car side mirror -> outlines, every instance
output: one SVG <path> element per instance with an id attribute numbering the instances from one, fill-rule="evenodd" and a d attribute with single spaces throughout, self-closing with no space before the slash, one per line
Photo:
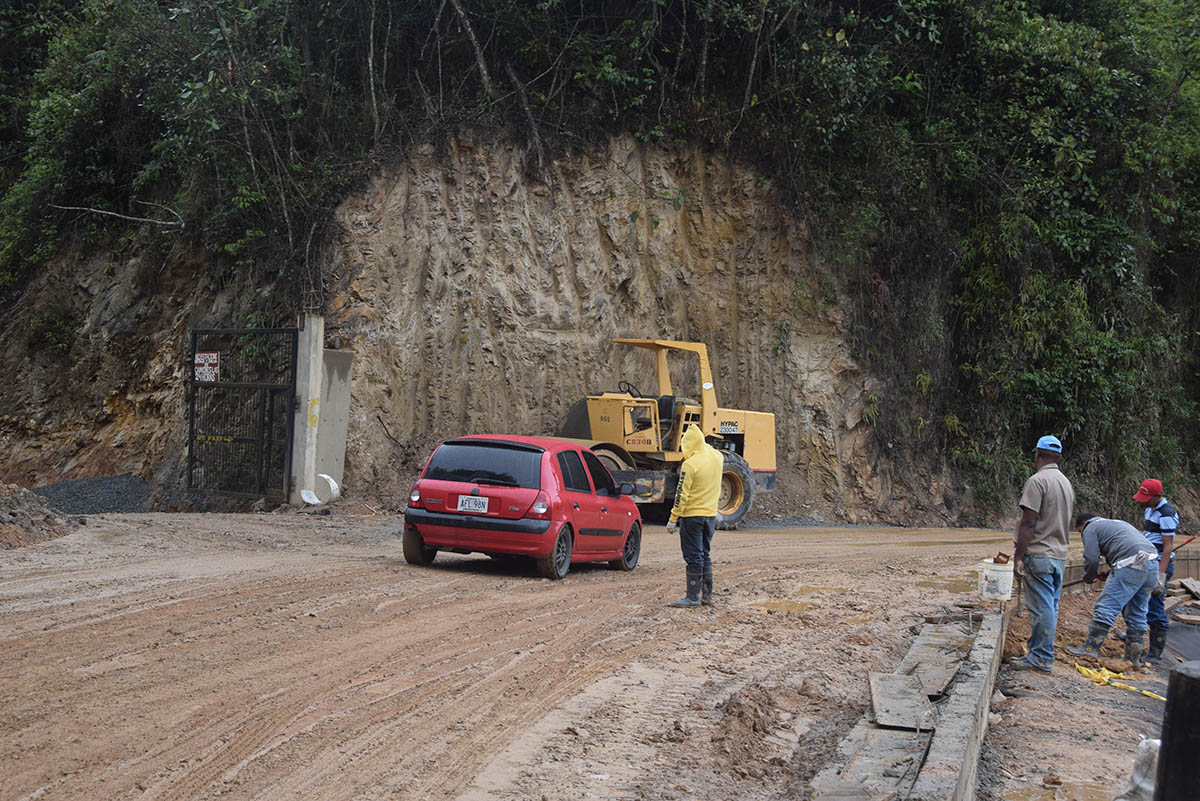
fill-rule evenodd
<path id="1" fill-rule="evenodd" d="M 619 487 L 619 494 L 628 496 L 634 494 L 635 488 L 633 484 L 629 482 L 622 482 Z"/>

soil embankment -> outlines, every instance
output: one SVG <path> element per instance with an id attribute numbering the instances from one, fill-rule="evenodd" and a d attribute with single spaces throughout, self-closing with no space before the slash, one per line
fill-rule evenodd
<path id="1" fill-rule="evenodd" d="M 14 485 L 0 484 L 0 549 L 20 547 L 66 535 L 69 530 L 66 521 L 47 503 L 46 499 L 24 488 Z"/>
<path id="2" fill-rule="evenodd" d="M 816 259 L 807 229 L 789 210 L 768 177 L 721 154 L 694 147 L 665 150 L 617 136 L 603 149 L 566 153 L 537 182 L 529 179 L 511 142 L 454 140 L 444 150 L 419 149 L 406 161 L 385 166 L 338 210 L 341 233 L 327 274 L 326 345 L 355 351 L 345 482 L 347 496 L 398 509 L 433 442 L 468 432 L 553 433 L 573 400 L 626 381 L 653 393 L 654 367 L 650 355 L 611 343 L 618 336 L 698 340 L 708 344 L 720 404 L 776 413 L 780 484 L 794 500 L 782 514 L 851 522 L 944 523 L 973 511 L 932 456 L 927 469 L 897 469 L 914 458 L 875 443 L 872 428 L 881 387 L 852 354 L 833 267 Z M 61 353 L 39 349 L 17 315 L 0 326 L 10 346 L 0 357 L 0 370 L 12 378 L 0 388 L 0 479 L 31 487 L 79 478 L 135 474 L 168 491 L 182 486 L 187 429 L 186 362 L 191 328 L 244 326 L 270 308 L 271 287 L 244 285 L 236 275 L 214 284 L 197 261 L 148 265 L 142 256 L 109 265 L 98 256 L 60 265 L 28 286 L 21 303 L 32 309 L 54 300 L 74 329 L 69 348 Z M 696 365 L 682 361 L 673 382 L 679 395 L 696 394 Z"/>

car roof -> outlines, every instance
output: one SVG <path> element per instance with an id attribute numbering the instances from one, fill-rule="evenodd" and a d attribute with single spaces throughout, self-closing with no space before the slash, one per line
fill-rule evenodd
<path id="1" fill-rule="evenodd" d="M 498 434 L 471 434 L 449 440 L 447 442 L 461 442 L 473 440 L 530 446 L 546 451 L 553 452 L 580 448 L 580 443 L 573 441 L 550 437 Z"/>

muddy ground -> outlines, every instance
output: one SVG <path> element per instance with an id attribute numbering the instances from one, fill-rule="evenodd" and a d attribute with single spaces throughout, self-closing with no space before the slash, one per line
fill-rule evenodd
<path id="1" fill-rule="evenodd" d="M 1083 642 L 1101 586 L 1098 582 L 1093 589 L 1062 596 L 1056 644 L 1056 664 L 1050 674 L 1002 670 L 998 682 L 999 693 L 1010 697 L 992 706 L 994 712 L 981 763 L 979 801 L 1111 801 L 1118 790 L 1124 789 L 1138 744 L 1143 738 L 1159 738 L 1164 702 L 1127 689 L 1097 685 L 1078 671 L 1076 664 L 1091 668 L 1103 667 L 1128 677 L 1120 683 L 1165 697 L 1168 672 L 1165 667 L 1149 667 L 1135 672 L 1123 657 L 1124 645 L 1110 634 L 1103 647 L 1099 662 L 1079 660 L 1064 650 Z M 1006 656 L 1023 655 L 1029 631 L 1028 618 L 1011 618 L 1006 643 Z M 1186 625 L 1175 623 L 1176 638 L 1184 637 Z M 1113 632 L 1124 628 L 1120 618 Z M 1176 656 L 1169 648 L 1169 661 Z"/>
<path id="2" fill-rule="evenodd" d="M 1010 539 L 996 531 L 811 528 L 719 532 L 715 544 L 717 607 L 698 611 L 666 608 L 683 590 L 678 541 L 656 526 L 646 533 L 641 566 L 631 574 L 579 566 L 562 583 L 539 579 L 520 565 L 474 556 L 441 555 L 430 569 L 408 566 L 401 558 L 397 517 L 340 512 L 331 515 L 102 515 L 56 540 L 0 553 L 0 798 L 8 799 L 624 799 L 807 799 L 810 780 L 868 705 L 867 672 L 894 668 L 926 615 L 969 595 L 977 562 Z M 1131 764 L 1137 741 L 1131 728 L 1099 711 L 1088 720 L 1114 733 L 1067 725 L 1061 702 L 1127 695 L 1056 668 L 1056 674 L 1008 682 L 1021 696 L 1005 703 L 984 751 L 981 798 L 1093 799 L 1095 787 L 1119 785 L 1109 766 Z M 1040 795 L 1047 772 L 1066 782 Z"/>

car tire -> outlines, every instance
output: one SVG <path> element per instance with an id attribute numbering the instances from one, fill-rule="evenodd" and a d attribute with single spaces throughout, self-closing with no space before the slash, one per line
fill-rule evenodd
<path id="1" fill-rule="evenodd" d="M 616 570 L 631 571 L 635 569 L 640 556 L 641 534 L 640 526 L 635 523 L 630 530 L 623 545 L 622 556 L 608 562 L 609 567 Z"/>
<path id="2" fill-rule="evenodd" d="M 723 451 L 724 463 L 721 478 L 721 485 L 716 526 L 719 530 L 734 530 L 752 507 L 756 489 L 756 480 L 746 461 L 737 453 L 730 451 Z"/>
<path id="3" fill-rule="evenodd" d="M 569 572 L 573 542 L 570 528 L 564 525 L 560 530 L 550 553 L 547 557 L 537 559 L 537 566 L 539 574 L 543 577 L 555 580 L 562 580 Z"/>
<path id="4" fill-rule="evenodd" d="M 403 552 L 406 561 L 410 564 L 425 566 L 431 564 L 437 555 L 438 549 L 425 546 L 423 540 L 415 528 L 405 528 L 402 537 Z"/>

